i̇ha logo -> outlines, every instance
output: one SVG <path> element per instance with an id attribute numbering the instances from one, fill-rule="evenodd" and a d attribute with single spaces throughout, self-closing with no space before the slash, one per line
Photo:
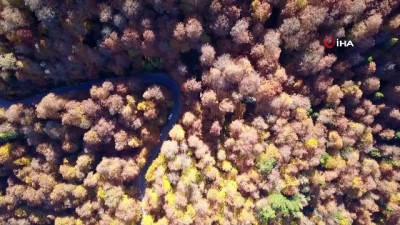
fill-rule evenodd
<path id="1" fill-rule="evenodd" d="M 326 37 L 325 36 L 324 43 L 325 48 L 331 49 L 335 47 L 345 48 L 350 47 L 354 47 L 354 45 L 352 41 L 350 40 L 346 40 L 336 39 L 330 36 Z"/>

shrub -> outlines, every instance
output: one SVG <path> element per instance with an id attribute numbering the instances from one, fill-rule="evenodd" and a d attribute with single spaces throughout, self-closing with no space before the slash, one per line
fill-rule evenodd
<path id="1" fill-rule="evenodd" d="M 397 131 L 395 134 L 395 139 L 398 139 L 399 141 L 400 137 L 400 131 Z"/>
<path id="2" fill-rule="evenodd" d="M 375 92 L 374 95 L 374 97 L 373 97 L 375 101 L 380 100 L 383 98 L 384 98 L 384 94 L 381 92 Z"/>

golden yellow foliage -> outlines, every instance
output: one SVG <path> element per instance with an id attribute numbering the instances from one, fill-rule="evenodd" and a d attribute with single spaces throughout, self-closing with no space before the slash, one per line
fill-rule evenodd
<path id="1" fill-rule="evenodd" d="M 19 166 L 25 166 L 30 164 L 31 160 L 31 158 L 27 156 L 23 156 L 25 157 L 22 157 L 14 161 L 13 164 Z"/>
<path id="2" fill-rule="evenodd" d="M 150 214 L 149 216 L 148 214 L 144 216 L 142 220 L 142 223 L 140 224 L 145 225 L 152 225 L 156 223 L 154 223 L 154 219 Z"/>
<path id="3" fill-rule="evenodd" d="M 77 198 L 82 198 L 86 196 L 87 195 L 87 191 L 85 187 L 82 185 L 78 185 L 73 191 L 73 195 Z"/>
<path id="4" fill-rule="evenodd" d="M 318 148 L 318 140 L 315 138 L 312 137 L 310 138 L 307 140 L 306 140 L 305 144 L 305 148 L 308 150 L 314 150 Z"/>
<path id="5" fill-rule="evenodd" d="M 55 220 L 54 224 L 57 225 L 82 225 L 83 223 L 80 219 L 76 219 L 72 217 L 57 217 Z"/>
<path id="6" fill-rule="evenodd" d="M 97 198 L 101 199 L 105 199 L 107 196 L 107 194 L 105 190 L 101 187 L 99 187 L 97 191 L 97 195 L 96 193 Z"/>
<path id="7" fill-rule="evenodd" d="M 354 132 L 358 135 L 364 134 L 363 133 L 365 129 L 365 125 L 364 125 L 360 123 L 351 122 L 349 125 L 350 130 Z"/>
<path id="8" fill-rule="evenodd" d="M 174 207 L 175 205 L 175 196 L 173 192 L 171 191 L 167 193 L 165 197 L 165 201 L 166 201 L 169 207 Z"/>
<path id="9" fill-rule="evenodd" d="M 334 169 L 344 167 L 346 165 L 346 161 L 338 154 L 338 155 L 332 157 L 328 157 L 326 161 L 325 168 L 330 169 Z"/>
<path id="10" fill-rule="evenodd" d="M 61 165 L 59 169 L 59 171 L 64 179 L 70 180 L 71 179 L 75 179 L 77 176 L 77 170 L 74 166 L 68 165 Z"/>
<path id="11" fill-rule="evenodd" d="M 10 143 L 7 143 L 3 145 L 0 148 L 0 163 L 3 163 L 9 159 L 14 145 Z"/>
<path id="12" fill-rule="evenodd" d="M 259 142 L 262 142 L 266 140 L 270 137 L 270 132 L 266 131 L 262 131 L 259 137 Z"/>
<path id="13" fill-rule="evenodd" d="M 330 132 L 329 132 L 328 136 L 329 142 L 329 146 L 333 148 L 334 149 L 339 149 L 343 147 L 343 141 L 341 137 L 338 133 L 337 131 L 332 131 Z"/>
<path id="14" fill-rule="evenodd" d="M 223 161 L 221 166 L 223 171 L 227 172 L 231 171 L 233 167 L 231 163 L 229 161 L 225 160 Z"/>
<path id="15" fill-rule="evenodd" d="M 393 166 L 389 163 L 387 161 L 383 161 L 379 164 L 379 168 L 382 173 L 392 172 L 391 171 L 393 170 Z"/>
<path id="16" fill-rule="evenodd" d="M 145 177 L 147 181 L 154 181 L 155 179 L 155 172 L 158 167 L 162 167 L 164 171 L 166 168 L 166 163 L 165 156 L 162 154 L 160 154 L 153 162 L 150 166 L 146 173 Z"/>
<path id="17" fill-rule="evenodd" d="M 289 95 L 287 93 L 283 92 L 284 93 L 281 93 L 279 97 L 282 103 L 282 106 L 286 107 L 284 108 L 289 108 L 293 103 L 293 98 Z"/>
<path id="18" fill-rule="evenodd" d="M 390 198 L 390 202 L 398 204 L 399 202 L 400 204 L 400 193 L 393 193 L 395 194 L 391 194 Z"/>
<path id="19" fill-rule="evenodd" d="M 267 159 L 274 158 L 279 158 L 280 154 L 278 148 L 273 144 L 269 144 L 266 148 L 265 157 L 269 158 Z"/>
<path id="20" fill-rule="evenodd" d="M 162 178 L 162 185 L 163 187 L 166 191 L 170 191 L 172 188 L 171 184 L 166 174 L 164 174 Z"/>
<path id="21" fill-rule="evenodd" d="M 371 128 L 367 128 L 364 132 L 361 137 L 361 140 L 360 141 L 364 144 L 372 144 L 374 139 L 373 138 L 372 130 Z"/>
<path id="22" fill-rule="evenodd" d="M 168 219 L 165 217 L 164 217 L 160 219 L 154 224 L 159 225 L 168 225 L 169 223 Z"/>
<path id="23" fill-rule="evenodd" d="M 295 3 L 298 8 L 301 9 L 305 8 L 307 6 L 308 2 L 307 0 L 296 0 Z"/>
<path id="24" fill-rule="evenodd" d="M 360 196 L 366 191 L 365 184 L 361 177 L 359 176 L 357 176 L 352 179 L 352 189 L 353 187 L 356 191 L 357 189 L 357 196 Z"/>
<path id="25" fill-rule="evenodd" d="M 355 188 L 359 189 L 363 187 L 364 185 L 364 183 L 361 177 L 357 176 L 353 178 L 352 181 L 352 186 Z"/>
<path id="26" fill-rule="evenodd" d="M 221 183 L 221 187 L 222 189 L 220 190 L 226 193 L 233 193 L 237 192 L 238 186 L 237 182 L 233 180 L 223 180 Z"/>
<path id="27" fill-rule="evenodd" d="M 286 174 L 284 176 L 284 189 L 281 191 L 285 194 L 289 195 L 293 195 L 296 189 L 300 184 L 299 180 L 296 177 Z"/>
<path id="28" fill-rule="evenodd" d="M 96 131 L 92 130 L 90 130 L 85 133 L 84 138 L 85 142 L 87 142 L 89 144 L 95 144 L 100 142 L 101 141 Z"/>
<path id="29" fill-rule="evenodd" d="M 295 115 L 296 119 L 300 121 L 304 120 L 308 118 L 308 113 L 306 109 L 302 108 L 297 108 L 295 111 Z"/>
<path id="30" fill-rule="evenodd" d="M 139 167 L 141 168 L 146 164 L 146 160 L 149 150 L 148 148 L 144 147 L 142 148 L 141 148 L 140 152 L 137 157 L 136 161 Z"/>
<path id="31" fill-rule="evenodd" d="M 0 108 L 0 120 L 5 120 L 6 118 L 5 113 L 5 109 L 4 108 Z"/>
<path id="32" fill-rule="evenodd" d="M 40 133 L 42 131 L 42 127 L 41 123 L 37 122 L 34 124 L 34 131 Z"/>
<path id="33" fill-rule="evenodd" d="M 341 89 L 345 96 L 350 96 L 348 95 L 352 96 L 351 95 L 358 97 L 358 98 L 362 96 L 363 93 L 362 92 L 358 85 L 352 84 L 346 84 L 341 87 Z"/>
<path id="34" fill-rule="evenodd" d="M 143 102 L 138 103 L 137 108 L 137 110 L 142 111 L 146 111 L 151 110 L 155 108 L 155 103 L 153 101 L 147 100 L 145 101 L 141 101 Z"/>
<path id="35" fill-rule="evenodd" d="M 174 125 L 174 127 L 170 130 L 169 135 L 172 140 L 178 141 L 182 141 L 185 137 L 185 132 L 181 125 L 177 124 L 178 125 Z"/>
<path id="36" fill-rule="evenodd" d="M 15 210 L 15 215 L 18 217 L 26 217 L 27 215 L 27 214 L 26 210 L 22 208 L 19 208 Z"/>
<path id="37" fill-rule="evenodd" d="M 190 217 L 190 218 L 194 218 L 196 214 L 195 210 L 192 204 L 189 204 L 186 208 L 186 213 L 184 213 Z"/>
<path id="38" fill-rule="evenodd" d="M 147 191 L 148 199 L 148 203 L 150 207 L 155 208 L 159 205 L 159 197 L 157 193 L 153 190 L 151 190 L 151 189 Z"/>
<path id="39" fill-rule="evenodd" d="M 141 147 L 143 144 L 141 140 L 136 137 L 132 137 L 129 141 L 128 144 L 130 147 L 135 148 Z"/>
<path id="40" fill-rule="evenodd" d="M 325 183 L 325 178 L 322 172 L 318 171 L 315 171 L 311 179 L 312 184 L 317 185 L 324 185 Z"/>
<path id="41" fill-rule="evenodd" d="M 199 180 L 201 176 L 200 173 L 196 167 L 189 167 L 185 169 L 184 169 L 182 173 L 181 180 L 186 184 L 195 183 Z"/>
<path id="42" fill-rule="evenodd" d="M 3 205 L 5 202 L 5 196 L 4 195 L 0 195 L 0 205 Z"/>
<path id="43" fill-rule="evenodd" d="M 270 13 L 270 9 L 263 6 L 259 0 L 253 0 L 251 4 L 252 13 L 252 17 L 258 21 L 263 23 L 264 22 L 267 20 L 271 12 Z"/>
<path id="44" fill-rule="evenodd" d="M 131 107 L 135 106 L 136 102 L 135 97 L 130 95 L 128 95 L 126 96 L 127 104 L 130 108 Z"/>

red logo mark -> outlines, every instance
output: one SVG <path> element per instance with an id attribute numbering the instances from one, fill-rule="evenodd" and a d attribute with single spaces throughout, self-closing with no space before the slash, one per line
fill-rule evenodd
<path id="1" fill-rule="evenodd" d="M 331 49 L 335 47 L 336 41 L 333 37 L 326 37 L 324 40 L 324 44 L 325 48 Z"/>

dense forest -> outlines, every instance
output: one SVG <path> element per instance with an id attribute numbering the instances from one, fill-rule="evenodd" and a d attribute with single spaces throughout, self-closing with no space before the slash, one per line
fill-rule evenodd
<path id="1" fill-rule="evenodd" d="M 165 225 L 213 224 L 234 225 L 268 224 L 335 225 L 400 225 L 400 61 L 400 2 L 396 0 L 113 0 L 106 1 L 86 0 L 0 0 L 0 96 L 7 99 L 19 99 L 57 87 L 106 78 L 110 79 L 78 93 L 60 95 L 50 93 L 35 105 L 17 104 L 0 109 L 0 224 L 21 225 L 36 224 L 81 225 L 85 224 L 114 225 L 120 224 Z M 178 123 L 170 130 L 168 139 L 162 143 L 161 151 L 146 173 L 147 189 L 141 199 L 135 181 L 146 162 L 149 151 L 160 142 L 160 130 L 168 119 L 168 111 L 174 103 L 169 90 L 161 85 L 141 86 L 133 78 L 144 71 L 168 73 L 181 87 L 183 108 Z M 352 41 L 355 47 L 326 49 L 323 42 L 327 36 Z"/>

